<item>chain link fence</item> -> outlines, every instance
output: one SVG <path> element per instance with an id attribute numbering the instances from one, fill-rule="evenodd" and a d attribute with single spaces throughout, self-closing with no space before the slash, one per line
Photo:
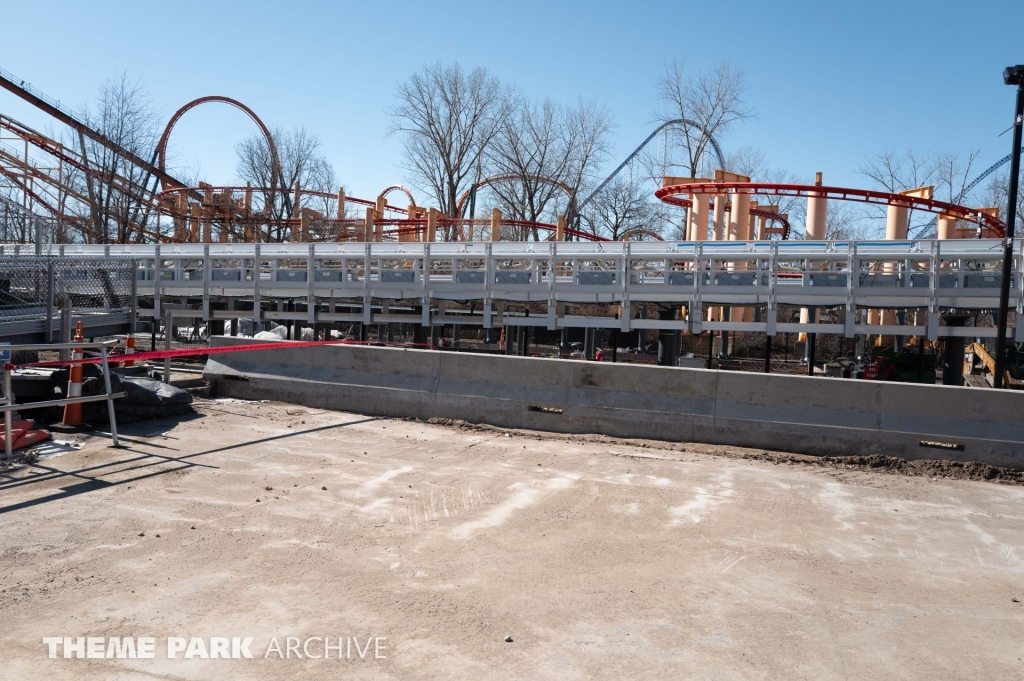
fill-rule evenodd
<path id="1" fill-rule="evenodd" d="M 41 257 L 0 258 L 0 339 L 44 338 L 46 343 L 70 340 L 73 334 L 73 322 L 82 321 L 86 338 L 104 337 L 124 329 L 135 313 L 135 262 L 130 260 L 96 259 L 73 259 Z"/>

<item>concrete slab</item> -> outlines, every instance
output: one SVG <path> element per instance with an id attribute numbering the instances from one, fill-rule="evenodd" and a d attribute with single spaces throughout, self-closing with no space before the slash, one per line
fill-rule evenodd
<path id="1" fill-rule="evenodd" d="M 698 445 L 658 445 L 596 437 L 447 427 L 267 402 L 228 400 L 197 401 L 198 417 L 134 424 L 123 429 L 127 450 L 113 450 L 95 437 L 82 449 L 0 477 L 0 645 L 3 651 L 0 678 L 357 679 L 884 679 L 1021 678 L 1024 601 L 1024 487 L 944 479 L 936 480 L 736 458 L 737 451 Z M 154 659 L 63 659 L 61 643 L 50 660 L 44 637 L 155 637 Z M 167 658 L 167 637 L 251 637 L 252 659 Z M 323 636 L 367 645 L 368 637 L 380 637 L 380 656 L 298 657 L 307 641 L 310 655 L 323 655 Z M 283 660 L 270 647 L 276 638 L 284 655 L 290 636 L 298 642 Z"/>

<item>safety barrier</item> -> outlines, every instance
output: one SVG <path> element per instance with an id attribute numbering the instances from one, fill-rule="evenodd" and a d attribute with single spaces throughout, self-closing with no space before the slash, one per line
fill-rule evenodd
<path id="1" fill-rule="evenodd" d="M 4 355 L 4 398 L 0 405 L 0 409 L 4 414 L 5 456 L 7 460 L 11 460 L 13 443 L 12 432 L 12 414 L 18 407 L 35 409 L 55 406 L 78 405 L 90 402 L 107 401 L 110 426 L 113 446 L 119 446 L 113 400 L 125 396 L 125 392 L 113 393 L 111 388 L 110 373 L 108 358 L 109 351 L 118 341 L 108 341 L 99 343 L 74 342 L 70 343 L 3 345 L 3 353 L 32 350 L 64 350 L 81 351 L 85 349 L 100 349 L 101 357 L 94 361 L 102 364 L 105 392 L 101 395 L 74 397 L 27 403 L 18 405 L 12 391 L 11 376 L 15 365 L 10 362 L 11 355 Z M 90 363 L 90 360 L 77 360 L 73 363 Z M 53 364 L 69 364 L 72 362 L 62 361 Z"/>
<path id="2" fill-rule="evenodd" d="M 275 350 L 213 355 L 204 372 L 217 396 L 279 400 L 313 407 L 405 418 L 444 417 L 507 427 L 711 443 L 823 455 L 886 455 L 914 459 L 958 459 L 1024 469 L 1024 422 L 1024 393 L 899 383 L 516 357 L 345 346 L 307 348 L 285 341 L 266 341 Z M 215 349 L 250 340 L 214 336 Z"/>

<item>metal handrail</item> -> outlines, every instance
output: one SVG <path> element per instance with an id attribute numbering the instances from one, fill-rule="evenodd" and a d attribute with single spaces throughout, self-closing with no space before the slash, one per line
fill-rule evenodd
<path id="1" fill-rule="evenodd" d="M 12 457 L 13 447 L 12 436 L 12 412 L 20 406 L 29 409 L 102 401 L 106 401 L 108 405 L 108 413 L 112 438 L 112 446 L 119 447 L 114 405 L 112 400 L 126 396 L 125 392 L 113 393 L 110 380 L 110 370 L 108 360 L 108 349 L 118 344 L 116 340 L 100 342 L 81 343 L 31 344 L 3 345 L 3 350 L 12 352 L 22 350 L 100 349 L 101 353 L 105 391 L 103 395 L 59 399 L 33 403 L 17 404 L 11 388 L 11 376 L 14 366 L 11 362 L 5 363 L 3 384 L 4 397 L 0 398 L 0 410 L 4 415 L 5 459 L 9 461 Z"/>

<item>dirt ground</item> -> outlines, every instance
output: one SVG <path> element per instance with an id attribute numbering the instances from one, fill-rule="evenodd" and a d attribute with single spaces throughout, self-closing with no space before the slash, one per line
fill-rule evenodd
<path id="1" fill-rule="evenodd" d="M 124 449 L 112 449 L 103 434 L 83 437 L 84 447 L 0 473 L 0 679 L 793 679 L 1018 679 L 1024 677 L 1024 489 L 1012 475 L 955 466 L 814 460 L 749 450 L 531 433 L 452 423 L 419 423 L 263 402 L 198 400 L 196 416 L 132 424 L 122 430 Z M 94 637 L 102 657 L 113 637 L 154 638 L 152 659 L 64 659 L 63 638 Z M 209 659 L 217 638 L 245 640 L 253 659 Z M 188 640 L 188 650 L 167 658 L 171 638 Z M 341 647 L 323 658 L 323 636 Z M 59 637 L 52 660 L 44 637 Z"/>

